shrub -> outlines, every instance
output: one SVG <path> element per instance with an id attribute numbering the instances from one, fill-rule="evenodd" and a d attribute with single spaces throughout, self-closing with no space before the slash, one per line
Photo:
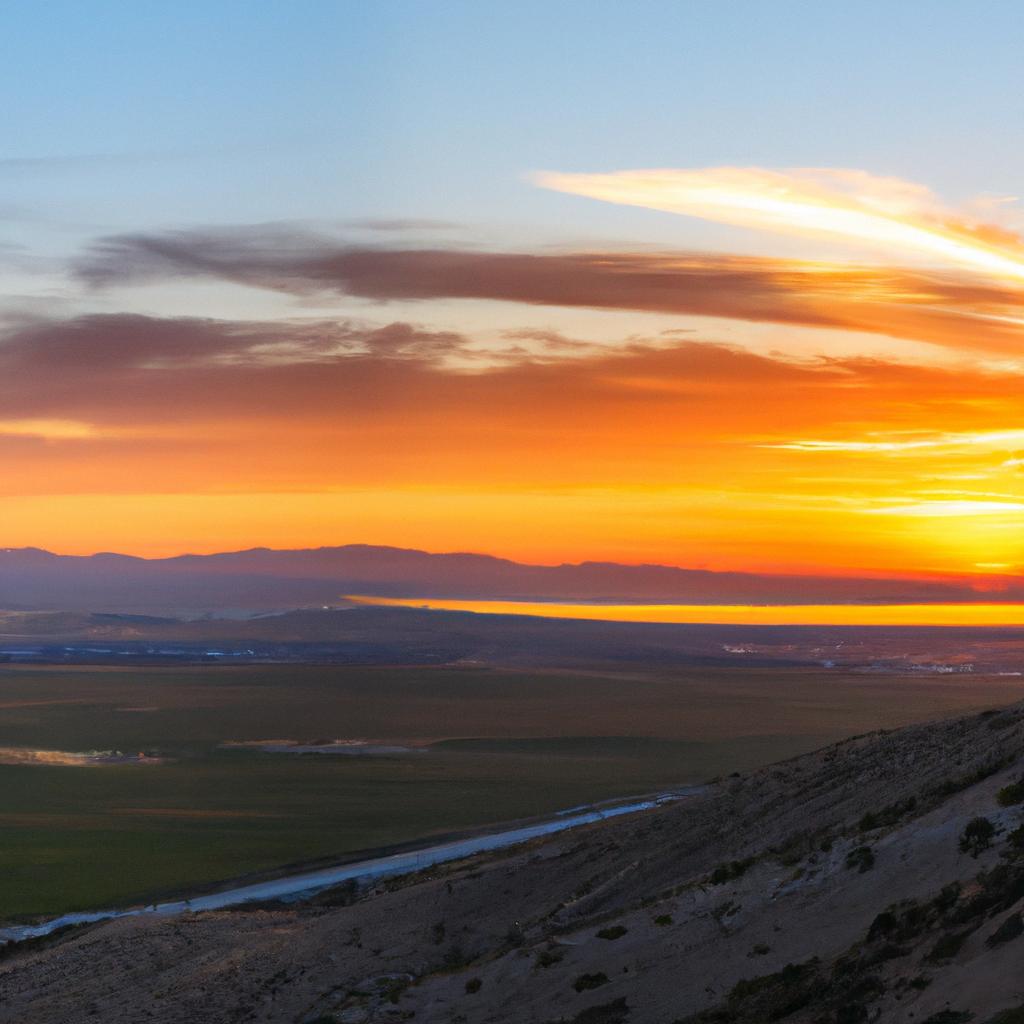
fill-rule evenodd
<path id="1" fill-rule="evenodd" d="M 871 925 L 868 932 L 867 938 L 869 942 L 881 936 L 890 934 L 897 929 L 899 922 L 895 914 L 891 911 L 886 910 L 880 913 L 876 916 Z"/>
<path id="2" fill-rule="evenodd" d="M 1001 807 L 1008 807 L 1024 803 L 1024 780 L 1022 780 L 1004 787 L 998 791 L 997 801 Z"/>
<path id="3" fill-rule="evenodd" d="M 466 981 L 465 986 L 465 992 L 468 994 L 474 994 L 479 992 L 482 986 L 482 980 L 477 976 Z"/>
<path id="4" fill-rule="evenodd" d="M 710 885 L 718 885 L 739 878 L 753 865 L 755 859 L 749 858 L 744 860 L 736 860 L 716 867 L 709 878 Z"/>
<path id="5" fill-rule="evenodd" d="M 584 991 L 595 989 L 608 983 L 608 976 L 603 972 L 585 973 L 577 977 L 572 986 L 576 992 L 580 993 Z"/>
<path id="6" fill-rule="evenodd" d="M 1010 863 L 1000 863 L 990 870 L 979 874 L 976 880 L 981 888 L 967 900 L 958 904 L 948 919 L 954 924 L 980 923 L 980 919 L 1011 908 L 1024 897 L 1024 867 Z"/>
<path id="7" fill-rule="evenodd" d="M 750 953 L 748 955 L 752 957 L 755 956 L 762 956 L 770 953 L 771 949 L 767 944 L 759 943 L 753 946 Z"/>
<path id="8" fill-rule="evenodd" d="M 535 967 L 545 969 L 555 965 L 561 962 L 564 956 L 561 950 L 553 949 L 541 950 L 537 955 L 535 961 Z"/>
<path id="9" fill-rule="evenodd" d="M 996 833 L 995 827 L 989 819 L 980 816 L 971 820 L 965 827 L 960 837 L 959 848 L 961 852 L 968 853 L 975 858 L 992 846 L 992 840 Z"/>
<path id="10" fill-rule="evenodd" d="M 949 933 L 941 937 L 928 955 L 928 959 L 933 962 L 952 959 L 959 951 L 970 932 L 968 931 Z"/>
<path id="11" fill-rule="evenodd" d="M 629 928 L 619 925 L 602 929 L 596 933 L 596 937 L 602 939 L 611 941 L 616 940 L 627 934 Z"/>
<path id="12" fill-rule="evenodd" d="M 672 915 L 664 914 L 654 918 L 654 924 L 658 926 L 670 926 L 673 922 Z"/>
<path id="13" fill-rule="evenodd" d="M 930 1016 L 923 1021 L 922 1024 L 966 1024 L 973 1020 L 973 1014 L 963 1011 L 958 1011 L 946 1009 Z"/>
<path id="14" fill-rule="evenodd" d="M 624 997 L 620 997 L 612 1002 L 586 1008 L 576 1015 L 572 1020 L 572 1024 L 625 1024 L 630 1014 L 630 1010 Z"/>
<path id="15" fill-rule="evenodd" d="M 944 913 L 952 909 L 956 904 L 959 899 L 961 892 L 961 887 L 959 882 L 954 882 L 946 885 L 932 901 L 931 905 L 938 913 Z"/>
<path id="16" fill-rule="evenodd" d="M 807 1006 L 826 992 L 828 983 L 821 977 L 818 961 L 814 959 L 800 964 L 788 964 L 776 973 L 749 979 L 741 979 L 733 988 L 728 997 L 729 1009 L 737 1008 L 748 1000 L 755 1000 L 757 1013 L 756 1021 L 772 1021 L 781 1020 Z"/>
<path id="17" fill-rule="evenodd" d="M 984 1023 L 986 1024 L 1024 1024 L 1024 1005 L 1018 1007 L 1005 1010 L 997 1014 Z"/>
<path id="18" fill-rule="evenodd" d="M 865 832 L 895 824 L 905 815 L 917 809 L 917 799 L 912 796 L 905 801 L 895 802 L 878 811 L 866 813 L 860 820 L 857 827 L 860 832 Z"/>
<path id="19" fill-rule="evenodd" d="M 930 794 L 942 798 L 964 790 L 981 782 L 1000 771 L 1012 763 L 1013 757 L 1006 756 L 987 763 L 969 774 L 955 778 L 946 779 L 931 790 Z"/>
<path id="20" fill-rule="evenodd" d="M 851 850 L 847 855 L 845 864 L 848 869 L 856 869 L 859 873 L 864 873 L 872 869 L 875 864 L 875 856 L 871 848 L 867 846 L 860 846 Z"/>
<path id="21" fill-rule="evenodd" d="M 991 948 L 1019 937 L 1024 931 L 1024 920 L 1019 912 L 1008 916 L 986 941 L 986 945 Z"/>

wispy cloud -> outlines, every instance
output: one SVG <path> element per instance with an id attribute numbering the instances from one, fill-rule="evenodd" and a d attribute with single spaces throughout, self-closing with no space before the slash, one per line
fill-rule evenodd
<path id="1" fill-rule="evenodd" d="M 388 248 L 355 246 L 282 224 L 220 230 L 112 237 L 98 241 L 76 267 L 80 278 L 95 287 L 191 278 L 211 278 L 303 296 L 345 295 L 384 302 L 395 300 L 481 299 L 525 304 L 641 311 L 857 331 L 922 341 L 959 349 L 1018 354 L 1024 342 L 1024 289 L 927 270 L 690 253 L 550 252 L 541 254 L 488 252 L 453 248 Z"/>
<path id="2" fill-rule="evenodd" d="M 25 437 L 46 440 L 72 440 L 98 437 L 100 432 L 91 424 L 78 421 L 55 419 L 21 419 L 19 420 L 0 420 L 0 437 Z"/>
<path id="3" fill-rule="evenodd" d="M 996 225 L 984 223 L 944 207 L 926 187 L 897 178 L 879 177 L 855 169 L 801 168 L 779 171 L 756 168 L 719 167 L 699 170 L 641 170 L 599 174 L 540 173 L 535 179 L 544 187 L 614 203 L 639 206 L 727 223 L 796 235 L 820 235 L 883 248 L 894 253 L 916 254 L 999 278 L 1024 280 L 1024 243 L 1019 236 Z"/>
<path id="4" fill-rule="evenodd" d="M 877 454 L 894 453 L 932 453 L 938 450 L 949 452 L 976 449 L 995 451 L 1024 445 L 1024 430 L 1015 429 L 1000 431 L 982 431 L 969 433 L 948 433 L 906 438 L 866 439 L 813 439 L 788 441 L 759 445 L 764 447 L 806 452 L 837 453 L 841 452 Z M 1002 465 L 1017 464 L 1010 460 Z"/>
<path id="5" fill-rule="evenodd" d="M 1024 502 L 1016 501 L 994 501 L 963 499 L 951 500 L 921 501 L 862 510 L 865 514 L 910 517 L 937 518 L 971 518 L 979 516 L 1004 516 L 1011 515 L 1017 518 L 1024 510 Z"/>

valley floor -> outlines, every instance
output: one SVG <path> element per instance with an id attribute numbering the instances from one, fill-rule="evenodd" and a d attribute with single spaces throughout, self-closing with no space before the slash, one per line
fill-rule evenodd
<path id="1" fill-rule="evenodd" d="M 13 947 L 0 965 L 0 1021 L 64 1024 L 100 1020 L 113 1024 L 337 1021 L 352 1024 L 416 1019 L 439 1024 L 672 1024 L 677 1021 L 807 1024 L 1007 1022 L 1021 1019 L 1001 1014 L 1024 1004 L 1024 869 L 1020 841 L 1024 705 L 1006 710 L 857 738 L 742 776 L 729 777 L 687 802 L 442 867 L 362 893 L 340 888 L 303 907 L 270 906 L 163 920 L 126 919 L 70 932 L 35 947 Z M 967 824 L 981 817 L 992 825 L 991 837 L 978 827 L 976 849 L 961 849 Z"/>

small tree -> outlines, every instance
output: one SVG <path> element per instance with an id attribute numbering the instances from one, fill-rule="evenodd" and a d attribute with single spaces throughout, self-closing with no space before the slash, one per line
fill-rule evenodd
<path id="1" fill-rule="evenodd" d="M 959 848 L 961 852 L 968 853 L 975 858 L 992 846 L 992 841 L 996 833 L 996 829 L 992 822 L 985 817 L 980 816 L 971 820 L 965 827 L 960 837 Z"/>

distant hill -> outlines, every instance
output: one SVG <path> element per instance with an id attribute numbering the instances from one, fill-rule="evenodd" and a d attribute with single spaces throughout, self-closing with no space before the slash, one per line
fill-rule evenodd
<path id="1" fill-rule="evenodd" d="M 437 553 L 381 546 L 349 545 L 314 549 L 278 550 L 263 548 L 213 554 L 147 559 L 113 553 L 69 557 L 34 548 L 0 549 L 0 608 L 170 612 L 280 609 L 338 603 L 347 594 L 435 598 L 672 603 L 920 603 L 993 600 L 1024 601 L 1024 580 L 1014 577 L 972 579 L 907 579 L 777 575 L 600 562 L 537 566 L 474 553 Z"/>

